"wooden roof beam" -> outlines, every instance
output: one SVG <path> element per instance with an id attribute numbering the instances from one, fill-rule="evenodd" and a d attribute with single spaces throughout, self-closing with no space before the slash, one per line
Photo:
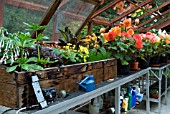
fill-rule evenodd
<path id="1" fill-rule="evenodd" d="M 41 11 L 45 12 L 48 8 L 48 7 L 41 5 L 29 2 L 25 1 L 11 0 L 4 0 L 4 3 L 12 6 L 20 7 L 26 9 L 34 10 Z"/>
<path id="2" fill-rule="evenodd" d="M 146 13 L 147 14 L 144 14 L 137 18 L 140 20 L 149 15 L 153 13 L 166 6 L 170 4 L 170 1 L 169 1 L 167 2 L 166 2 L 161 5 L 157 8 L 155 8 L 155 9 L 151 11 Z M 134 19 L 132 22 L 134 23 Z"/>
<path id="3" fill-rule="evenodd" d="M 43 17 L 40 23 L 39 24 L 40 26 L 47 25 L 56 11 L 62 1 L 63 0 L 55 0 L 48 9 L 44 16 Z M 33 32 L 32 36 L 34 39 L 36 34 L 35 35 L 36 30 L 35 32 L 34 30 L 34 34 Z M 42 31 L 38 31 L 38 33 L 41 33 L 45 30 L 40 30 Z"/>
<path id="4" fill-rule="evenodd" d="M 158 30 L 170 25 L 170 20 L 166 22 L 161 25 L 157 26 L 158 27 L 154 28 Z"/>
<path id="5" fill-rule="evenodd" d="M 91 23 L 92 22 L 95 24 L 100 24 L 106 26 L 111 26 L 111 23 L 110 22 L 104 21 L 97 19 L 92 19 Z"/>
<path id="6" fill-rule="evenodd" d="M 163 18 L 161 16 L 163 16 L 164 15 L 170 12 L 170 10 L 168 10 L 164 12 L 161 14 L 162 15 L 160 16 L 159 15 L 154 17 L 155 18 L 152 18 L 138 25 L 138 29 L 139 28 L 149 23 L 158 18 L 159 18 L 159 17 Z"/>
<path id="7" fill-rule="evenodd" d="M 130 14 L 139 9 L 140 6 L 141 7 L 142 7 L 152 2 L 154 0 L 148 0 L 145 2 L 140 4 L 139 3 L 139 7 L 135 7 L 137 6 L 135 6 L 129 10 L 125 12 L 111 21 L 111 23 L 113 23 L 123 18 L 124 17 L 125 17 Z"/>
<path id="8" fill-rule="evenodd" d="M 144 32 L 146 32 L 152 29 L 158 25 L 159 26 L 165 23 L 166 22 L 170 21 L 170 17 L 163 19 L 156 23 L 146 28 L 143 27 L 139 29 L 139 31 Z"/>
<path id="9" fill-rule="evenodd" d="M 112 7 L 119 2 L 123 0 L 116 0 L 112 2 L 100 9 L 95 12 L 91 18 L 93 18 L 97 16 L 106 10 Z"/>
<path id="10" fill-rule="evenodd" d="M 148 13 L 150 12 L 148 11 L 142 7 L 141 7 L 138 5 L 134 3 L 130 0 L 127 0 L 127 1 L 135 6 L 140 8 L 141 9 L 142 9 Z M 159 15 L 161 15 L 157 12 L 155 12 Z M 153 14 L 156 16 L 158 15 Z"/>

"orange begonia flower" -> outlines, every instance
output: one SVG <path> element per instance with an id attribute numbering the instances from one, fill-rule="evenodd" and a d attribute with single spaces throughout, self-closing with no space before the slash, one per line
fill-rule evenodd
<path id="1" fill-rule="evenodd" d="M 126 32 L 130 35 L 133 35 L 134 34 L 134 30 L 133 29 L 130 29 Z"/>
<path id="2" fill-rule="evenodd" d="M 108 41 L 109 41 L 109 37 L 108 33 L 104 33 L 104 38 Z"/>
<path id="3" fill-rule="evenodd" d="M 128 27 L 131 26 L 131 19 L 126 19 L 123 21 L 124 27 Z"/>
<path id="4" fill-rule="evenodd" d="M 121 36 L 121 28 L 118 26 L 111 28 L 110 31 L 115 32 L 117 36 Z"/>

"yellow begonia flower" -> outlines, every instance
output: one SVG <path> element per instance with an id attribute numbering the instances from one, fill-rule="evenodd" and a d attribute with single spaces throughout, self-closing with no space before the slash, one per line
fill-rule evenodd
<path id="1" fill-rule="evenodd" d="M 82 53 L 83 50 L 83 46 L 80 46 L 79 49 Z"/>
<path id="2" fill-rule="evenodd" d="M 97 36 L 93 33 L 91 38 L 92 38 L 93 41 L 96 41 L 97 40 Z"/>
<path id="3" fill-rule="evenodd" d="M 132 17 L 136 17 L 137 15 L 137 13 L 134 13 L 130 16 Z"/>
<path id="4" fill-rule="evenodd" d="M 86 56 L 84 56 L 84 62 L 87 62 L 86 58 L 88 57 Z"/>
<path id="5" fill-rule="evenodd" d="M 71 46 L 72 44 L 71 43 L 67 43 L 67 46 Z"/>
<path id="6" fill-rule="evenodd" d="M 69 46 L 65 46 L 65 49 L 68 50 L 69 48 Z"/>
<path id="7" fill-rule="evenodd" d="M 143 10 L 139 9 L 134 12 L 141 12 Z"/>
<path id="8" fill-rule="evenodd" d="M 89 52 L 87 48 L 84 48 L 84 50 L 85 54 L 89 54 Z"/>

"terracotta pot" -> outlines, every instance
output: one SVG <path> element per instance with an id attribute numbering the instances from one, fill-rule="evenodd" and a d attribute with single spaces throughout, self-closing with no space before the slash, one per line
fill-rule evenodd
<path id="1" fill-rule="evenodd" d="M 151 97 L 154 98 L 158 99 L 159 95 L 157 94 L 151 94 Z"/>
<path id="2" fill-rule="evenodd" d="M 139 62 L 131 62 L 130 65 L 130 70 L 136 71 L 140 70 L 139 66 Z"/>

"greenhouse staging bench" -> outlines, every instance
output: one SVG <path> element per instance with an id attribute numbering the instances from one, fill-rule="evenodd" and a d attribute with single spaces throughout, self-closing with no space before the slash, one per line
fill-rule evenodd
<path id="1" fill-rule="evenodd" d="M 160 114 L 161 112 L 160 113 L 161 109 L 161 98 L 164 94 L 165 96 L 165 104 L 167 104 L 167 90 L 169 89 L 167 79 L 168 81 L 168 77 L 169 71 L 170 63 L 159 67 L 151 67 L 150 72 L 152 73 L 150 74 L 157 78 L 158 82 L 158 87 L 159 95 L 158 99 L 152 98 L 150 98 L 150 101 L 155 102 L 159 103 L 158 104 L 158 110 L 159 112 L 158 113 Z M 163 76 L 165 76 L 165 84 L 164 82 L 165 86 L 165 91 L 163 92 L 161 92 L 161 87 L 162 89 L 161 85 L 162 85 Z"/>
<path id="2" fill-rule="evenodd" d="M 27 112 L 25 113 L 40 114 L 55 114 L 64 112 L 76 106 L 86 102 L 94 98 L 110 91 L 114 89 L 115 89 L 115 112 L 116 114 L 120 114 L 120 90 L 121 86 L 142 76 L 146 74 L 146 90 L 148 94 L 146 94 L 147 102 L 146 101 L 147 109 L 147 114 L 149 114 L 150 109 L 149 104 L 149 79 L 148 75 L 150 68 L 148 68 L 137 72 L 133 72 L 129 75 L 125 76 L 117 76 L 113 82 L 111 82 L 105 81 L 98 84 L 96 84 L 96 89 L 90 92 L 77 91 L 75 92 L 69 93 L 71 94 L 67 97 L 63 99 L 56 99 L 56 101 L 55 102 L 50 104 L 48 107 L 41 110 L 35 110 Z"/>

